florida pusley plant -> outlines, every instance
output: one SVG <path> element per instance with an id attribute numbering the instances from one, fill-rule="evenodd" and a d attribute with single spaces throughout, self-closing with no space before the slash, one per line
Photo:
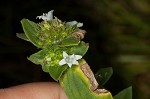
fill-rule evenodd
<path id="1" fill-rule="evenodd" d="M 21 22 L 24 32 L 25 33 L 18 33 L 17 36 L 22 39 L 28 41 L 34 45 L 40 50 L 28 57 L 28 60 L 38 65 L 41 65 L 44 72 L 49 73 L 52 78 L 56 81 L 60 83 L 66 93 L 68 97 L 68 99 L 130 99 L 132 98 L 131 87 L 128 88 L 124 90 L 117 95 L 113 98 L 112 94 L 102 86 L 108 81 L 112 74 L 112 68 L 108 68 L 100 69 L 96 75 L 101 77 L 100 80 L 99 85 L 94 75 L 86 61 L 83 58 L 89 47 L 89 44 L 82 41 L 85 35 L 86 31 L 82 29 L 79 28 L 83 26 L 83 23 L 82 23 L 75 21 L 67 22 L 63 22 L 59 19 L 57 17 L 53 17 L 53 10 L 52 10 L 47 13 L 43 13 L 43 15 L 35 17 L 43 20 L 39 23 L 36 23 L 27 19 L 22 19 Z"/>

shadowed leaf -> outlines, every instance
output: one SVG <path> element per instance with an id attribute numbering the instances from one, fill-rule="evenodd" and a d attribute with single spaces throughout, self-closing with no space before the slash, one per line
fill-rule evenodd
<path id="1" fill-rule="evenodd" d="M 98 71 L 95 75 L 95 77 L 100 86 L 102 86 L 109 80 L 113 73 L 113 71 L 112 67 L 107 67 L 109 68 L 103 68 Z"/>
<path id="2" fill-rule="evenodd" d="M 122 91 L 115 96 L 114 95 L 114 99 L 132 99 L 132 87 L 128 87 L 130 88 L 127 88 Z"/>

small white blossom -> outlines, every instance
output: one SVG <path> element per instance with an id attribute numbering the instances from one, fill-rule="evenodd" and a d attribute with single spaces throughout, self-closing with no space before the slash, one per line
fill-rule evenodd
<path id="1" fill-rule="evenodd" d="M 78 22 L 77 27 L 82 27 L 83 25 L 83 23 L 79 23 Z"/>
<path id="2" fill-rule="evenodd" d="M 52 10 L 47 13 L 43 13 L 43 15 L 39 16 L 35 17 L 37 18 L 42 19 L 45 21 L 49 21 L 53 20 L 53 11 L 55 10 Z"/>
<path id="3" fill-rule="evenodd" d="M 81 59 L 83 57 L 80 55 L 73 55 L 75 54 L 69 55 L 65 52 L 63 52 L 63 58 L 59 63 L 60 67 L 61 66 L 65 64 L 68 64 L 69 68 L 70 67 L 73 65 L 78 65 L 79 64 L 77 60 Z"/>
<path id="4" fill-rule="evenodd" d="M 77 25 L 77 27 L 82 27 L 83 25 L 83 23 L 80 23 L 76 21 L 70 21 L 72 22 L 67 22 L 67 24 L 69 24 L 73 26 L 73 25 Z"/>
<path id="5" fill-rule="evenodd" d="M 73 25 L 77 24 L 77 21 L 70 21 L 72 22 L 67 22 L 67 24 Z"/>

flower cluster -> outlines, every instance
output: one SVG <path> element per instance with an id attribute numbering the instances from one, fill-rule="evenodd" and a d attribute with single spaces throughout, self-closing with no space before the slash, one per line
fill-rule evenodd
<path id="1" fill-rule="evenodd" d="M 41 19 L 45 21 L 49 21 L 53 20 L 53 11 L 55 10 L 52 10 L 47 13 L 43 13 L 43 15 L 35 17 Z M 72 22 L 67 22 L 67 24 L 74 26 L 72 25 L 76 25 L 78 27 L 82 27 L 83 25 L 84 24 L 76 21 L 70 21 Z"/>
<path id="2" fill-rule="evenodd" d="M 35 17 L 42 20 L 42 21 L 38 23 L 33 22 L 28 19 L 22 19 L 21 22 L 23 29 L 25 33 L 21 34 L 18 35 L 19 38 L 26 40 L 30 42 L 41 50 L 36 53 L 29 56 L 28 59 L 32 62 L 39 65 L 43 65 L 42 66 L 43 71 L 49 73 L 54 80 L 58 81 L 60 78 L 68 68 L 71 69 L 73 68 L 70 68 L 74 65 L 79 66 L 81 61 L 78 61 L 84 56 L 87 51 L 89 47 L 89 45 L 83 41 L 81 41 L 84 37 L 86 31 L 79 28 L 83 26 L 83 23 L 77 22 L 78 21 L 64 22 L 62 21 L 56 17 L 53 16 L 53 11 L 55 10 L 52 10 L 47 13 L 44 13 L 40 16 Z"/>
<path id="3" fill-rule="evenodd" d="M 77 55 L 71 54 L 73 55 L 68 55 L 67 53 L 63 51 L 63 58 L 59 63 L 60 67 L 61 66 L 65 64 L 66 64 L 70 67 L 73 65 L 78 65 L 79 64 L 77 60 L 81 59 L 83 57 L 81 55 Z M 41 19 L 45 21 L 45 22 L 48 21 L 52 21 L 53 19 L 53 11 L 55 10 L 52 10 L 47 13 L 43 13 L 43 15 L 39 16 L 36 17 L 39 19 Z M 73 21 L 65 23 L 68 24 L 71 26 L 76 26 L 78 28 L 83 26 L 83 23 L 80 23 L 76 21 Z M 44 23 L 44 28 L 45 26 L 45 25 L 49 27 L 50 26 L 49 23 Z M 57 18 L 55 17 L 54 21 L 55 19 L 56 21 L 57 24 L 59 22 Z M 45 40 L 43 37 L 42 40 Z M 56 40 L 58 39 L 56 38 L 55 38 Z M 43 32 L 42 35 L 44 34 Z M 46 31 L 45 33 L 47 33 Z M 52 38 L 51 39 L 52 41 Z M 46 42 L 45 43 L 46 45 Z"/>

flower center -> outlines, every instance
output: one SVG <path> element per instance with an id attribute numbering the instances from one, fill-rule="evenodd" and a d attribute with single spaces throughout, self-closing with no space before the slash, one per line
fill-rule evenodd
<path id="1" fill-rule="evenodd" d="M 65 60 L 67 63 L 72 63 L 74 59 L 74 57 L 66 57 Z"/>

